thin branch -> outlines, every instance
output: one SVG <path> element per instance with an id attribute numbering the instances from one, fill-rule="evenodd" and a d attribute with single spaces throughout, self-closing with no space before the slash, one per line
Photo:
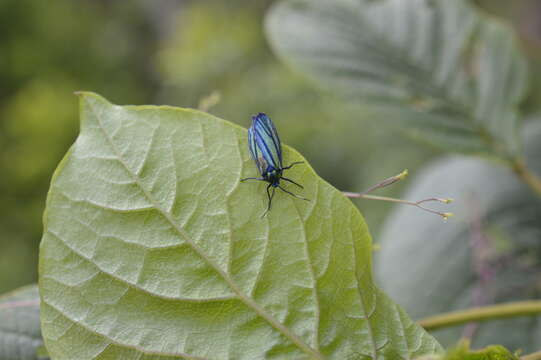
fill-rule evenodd
<path id="1" fill-rule="evenodd" d="M 399 199 L 388 197 L 362 194 L 354 193 L 344 193 L 347 197 L 356 198 L 362 198 L 366 199 L 384 201 L 414 206 L 425 211 L 441 216 L 445 220 L 454 215 L 453 213 L 447 212 L 441 212 L 425 207 L 420 204 L 431 201 L 444 203 L 448 204 L 448 203 L 452 202 L 452 199 L 442 199 L 436 198 L 424 199 L 416 202 Z"/>
<path id="2" fill-rule="evenodd" d="M 382 196 L 368 195 L 370 192 L 390 185 L 405 178 L 409 174 L 407 169 L 397 175 L 389 178 L 388 178 L 372 186 L 365 191 L 360 193 L 348 192 L 342 192 L 346 197 L 353 198 L 360 198 L 374 200 L 384 201 L 403 204 L 414 206 L 425 211 L 441 216 L 445 220 L 454 215 L 453 213 L 447 212 L 440 212 L 421 205 L 428 202 L 438 202 L 448 204 L 454 200 L 450 198 L 429 198 L 416 201 L 410 201 L 388 197 Z"/>
<path id="3" fill-rule="evenodd" d="M 202 111 L 207 112 L 213 107 L 219 103 L 221 99 L 221 95 L 220 92 L 215 90 L 215 91 L 199 100 L 198 109 Z"/>
<path id="4" fill-rule="evenodd" d="M 540 351 L 533 353 L 520 357 L 521 360 L 541 360 L 541 351 Z"/>
<path id="5" fill-rule="evenodd" d="M 388 178 L 372 186 L 360 194 L 367 194 L 376 190 L 390 185 L 405 178 L 408 174 L 408 170 L 406 169 L 399 174 Z M 347 194 L 351 194 L 353 193 L 349 193 Z"/>
<path id="6" fill-rule="evenodd" d="M 526 165 L 524 161 L 520 160 L 514 160 L 512 163 L 513 170 L 521 180 L 522 180 L 539 196 L 541 196 L 541 179 L 529 169 Z"/>
<path id="7" fill-rule="evenodd" d="M 432 330 L 454 326 L 475 321 L 484 321 L 509 317 L 537 315 L 541 314 L 541 301 L 520 301 L 482 307 L 478 307 L 447 313 L 426 318 L 419 321 L 420 325 L 427 330 Z"/>

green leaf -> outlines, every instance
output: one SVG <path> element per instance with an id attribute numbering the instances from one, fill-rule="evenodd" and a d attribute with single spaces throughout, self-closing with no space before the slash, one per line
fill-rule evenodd
<path id="1" fill-rule="evenodd" d="M 470 350 L 468 344 L 464 344 L 452 350 L 441 360 L 519 360 L 519 358 L 508 350 L 502 346 L 496 345 L 489 346 L 480 350 Z"/>
<path id="2" fill-rule="evenodd" d="M 323 87 L 340 92 L 355 102 L 368 102 L 379 109 L 378 121 L 390 121 L 400 126 L 413 136 L 440 147 L 454 151 L 497 154 L 502 157 L 513 156 L 518 147 L 516 133 L 518 113 L 515 109 L 525 94 L 527 73 L 525 61 L 519 52 L 512 32 L 504 25 L 479 13 L 465 0 L 385 0 L 377 1 L 355 0 L 287 0 L 274 5 L 267 18 L 267 32 L 269 40 L 276 53 L 294 68 L 317 80 Z"/>
<path id="3" fill-rule="evenodd" d="M 478 159 L 453 157 L 439 160 L 426 168 L 402 198 L 414 200 L 430 197 L 451 197 L 455 199 L 454 204 L 444 205 L 441 210 L 454 212 L 456 216 L 444 224 L 438 217 L 420 212 L 408 207 L 397 207 L 384 225 L 381 237 L 381 247 L 376 264 L 376 272 L 383 288 L 416 319 L 458 309 L 487 304 L 540 297 L 541 293 L 538 281 L 541 274 L 541 222 L 541 200 L 510 171 Z M 541 345 L 541 319 L 534 317 L 518 317 L 482 322 L 475 334 L 474 345 L 478 347 L 494 344 L 501 344 L 510 349 L 521 349 L 525 352 L 537 351 Z M 541 121 L 525 126 L 526 142 L 526 153 L 533 170 L 541 174 L 541 144 L 538 140 L 541 135 Z M 463 327 L 435 332 L 436 337 L 445 345 L 452 345 L 461 335 Z"/>
<path id="4" fill-rule="evenodd" d="M 43 356 L 38 356 L 38 349 L 43 346 L 43 341 L 41 337 L 40 323 L 39 316 L 40 316 L 38 287 L 35 285 L 29 285 L 0 296 L 0 359 L 7 360 L 32 360 L 43 359 Z"/>
<path id="5" fill-rule="evenodd" d="M 256 169 L 248 154 L 245 129 L 198 111 L 168 107 L 142 106 L 114 106 L 97 95 L 86 93 L 81 95 L 81 133 L 53 176 L 45 214 L 45 230 L 40 251 L 40 291 L 42 302 L 42 328 L 48 351 L 54 359 L 182 358 L 187 359 L 386 359 L 407 358 L 442 351 L 437 342 L 414 323 L 373 284 L 371 272 L 371 239 L 362 216 L 349 200 L 316 175 L 309 165 L 295 167 L 288 175 L 306 187 L 302 194 L 312 200 L 308 203 L 277 192 L 271 213 L 265 219 L 260 217 L 267 203 L 264 183 L 239 183 L 240 178 L 256 175 Z M 296 151 L 284 147 L 285 162 L 304 160 Z"/>
<path id="6" fill-rule="evenodd" d="M 468 342 L 463 340 L 459 345 L 452 349 L 450 349 L 445 355 L 425 356 L 421 357 L 415 360 L 519 360 L 518 357 L 502 346 L 498 345 L 492 345 L 479 350 L 471 350 Z"/>

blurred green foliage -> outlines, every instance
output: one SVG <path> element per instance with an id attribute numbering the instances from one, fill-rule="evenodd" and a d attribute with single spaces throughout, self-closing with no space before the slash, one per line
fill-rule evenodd
<path id="1" fill-rule="evenodd" d="M 0 199 L 2 205 L 0 212 L 0 293 L 37 279 L 37 255 L 42 226 L 41 219 L 50 178 L 55 167 L 77 135 L 77 102 L 72 92 L 82 89 L 92 89 L 108 94 L 118 102 L 151 102 L 155 82 L 148 68 L 149 49 L 155 46 L 155 40 L 142 10 L 123 2 L 62 0 L 51 2 L 24 0 L 3 0 L 0 4 Z"/>

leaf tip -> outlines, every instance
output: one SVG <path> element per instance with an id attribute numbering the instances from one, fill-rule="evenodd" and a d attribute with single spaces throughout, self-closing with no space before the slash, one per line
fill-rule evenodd
<path id="1" fill-rule="evenodd" d="M 88 91 L 78 90 L 79 91 L 74 91 L 73 94 L 77 96 L 81 101 L 87 99 L 92 98 L 97 99 L 108 102 L 107 100 L 100 95 L 96 93 Z"/>
<path id="2" fill-rule="evenodd" d="M 78 90 L 73 92 L 74 95 L 79 97 L 80 98 L 81 98 L 87 95 L 93 94 L 93 93 L 81 90 Z"/>

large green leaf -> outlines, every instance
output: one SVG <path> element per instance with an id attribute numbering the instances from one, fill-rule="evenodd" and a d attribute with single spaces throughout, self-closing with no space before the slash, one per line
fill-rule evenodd
<path id="1" fill-rule="evenodd" d="M 451 208 L 457 216 L 443 226 L 440 219 L 430 214 L 423 214 L 408 208 L 397 208 L 386 222 L 381 238 L 382 247 L 377 260 L 376 271 L 383 288 L 416 319 L 461 308 L 500 302 L 541 297 L 539 278 L 541 274 L 541 200 L 510 171 L 478 159 L 454 157 L 440 160 L 430 166 L 416 180 L 404 197 L 410 199 L 419 199 L 431 196 L 450 196 L 456 199 Z M 478 347 L 490 344 L 502 344 L 511 349 L 522 349 L 527 352 L 536 351 L 541 347 L 541 319 L 534 317 L 520 317 L 482 323 L 476 332 L 474 345 Z M 526 127 L 526 154 L 534 170 L 541 174 L 541 144 L 538 140 L 541 135 L 541 122 L 536 122 Z M 447 331 L 439 331 L 434 335 L 447 346 L 455 343 L 464 329 L 460 327 Z"/>
<path id="2" fill-rule="evenodd" d="M 409 358 L 442 350 L 437 342 L 416 325 L 373 284 L 371 273 L 371 240 L 362 216 L 349 200 L 317 176 L 308 165 L 295 167 L 288 175 L 306 186 L 303 194 L 313 201 L 307 203 L 278 192 L 268 218 L 259 218 L 266 206 L 264 183 L 239 183 L 240 178 L 257 175 L 248 154 L 245 129 L 198 111 L 168 107 L 140 106 L 114 106 L 95 94 L 81 94 L 81 134 L 54 175 L 47 203 L 44 234 L 40 254 L 40 291 L 42 302 L 42 328 L 48 351 L 54 359 L 182 358 L 189 359 L 384 359 Z M 286 147 L 284 153 L 286 163 L 302 159 L 298 153 Z"/>
<path id="3" fill-rule="evenodd" d="M 38 360 L 38 350 L 43 344 L 41 336 L 40 326 L 39 295 L 37 286 L 33 285 L 21 288 L 4 295 L 0 297 L 0 359 L 5 360 Z"/>
<path id="4" fill-rule="evenodd" d="M 492 345 L 479 350 L 471 350 L 468 341 L 463 341 L 455 347 L 449 350 L 446 354 L 436 355 L 430 355 L 421 357 L 415 360 L 519 360 L 518 356 L 515 355 L 505 348 L 499 345 Z"/>
<path id="5" fill-rule="evenodd" d="M 492 153 L 504 157 L 514 156 L 518 146 L 516 138 L 517 117 L 516 106 L 522 99 L 526 89 L 526 63 L 518 51 L 512 33 L 505 25 L 481 15 L 464 0 L 384 0 L 378 1 L 356 0 L 285 0 L 273 7 L 267 18 L 268 37 L 277 54 L 296 69 L 319 81 L 323 87 L 338 91 L 356 102 L 369 102 L 373 106 L 378 102 L 379 120 L 390 120 L 422 140 L 453 151 Z"/>
<path id="6" fill-rule="evenodd" d="M 468 343 L 464 342 L 455 348 L 450 350 L 446 355 L 442 357 L 442 360 L 519 360 L 518 356 L 515 355 L 505 348 L 499 345 L 492 345 L 482 349 L 478 350 L 471 350 Z"/>

